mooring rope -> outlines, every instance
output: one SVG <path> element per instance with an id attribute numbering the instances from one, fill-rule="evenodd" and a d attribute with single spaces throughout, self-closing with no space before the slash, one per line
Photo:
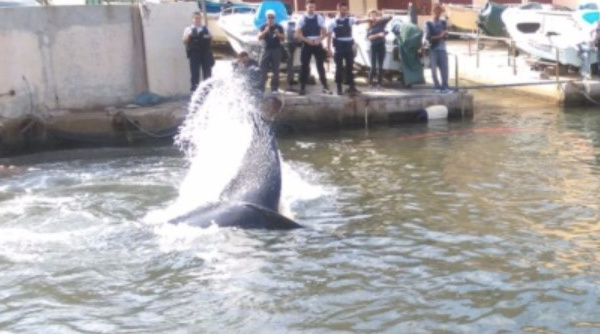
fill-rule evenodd
<path id="1" fill-rule="evenodd" d="M 155 133 L 150 131 L 146 129 L 140 125 L 122 110 L 120 110 L 114 115 L 117 116 L 117 115 L 121 116 L 126 120 L 138 130 L 146 135 L 150 137 L 157 138 L 163 138 L 173 136 L 177 133 L 177 130 L 171 130 L 164 134 Z"/>

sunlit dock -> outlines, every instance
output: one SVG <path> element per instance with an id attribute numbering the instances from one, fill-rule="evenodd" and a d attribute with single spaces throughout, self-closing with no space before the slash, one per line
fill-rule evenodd
<path id="1" fill-rule="evenodd" d="M 515 54 L 506 43 L 498 41 L 481 41 L 481 47 L 478 55 L 475 41 L 461 41 L 449 41 L 450 65 L 450 72 L 454 79 L 458 76 L 461 88 L 466 90 L 479 89 L 504 89 L 511 92 L 534 96 L 551 101 L 566 107 L 593 105 L 600 103 L 600 81 L 595 74 L 591 79 L 583 80 L 577 72 L 549 61 L 545 62 L 540 62 L 530 58 L 525 54 Z M 454 66 L 458 62 L 458 69 Z"/>

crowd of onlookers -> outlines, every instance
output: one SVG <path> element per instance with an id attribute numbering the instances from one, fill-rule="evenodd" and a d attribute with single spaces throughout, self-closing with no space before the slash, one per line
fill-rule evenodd
<path id="1" fill-rule="evenodd" d="M 337 5 L 337 17 L 329 19 L 317 13 L 315 0 L 307 0 L 305 13 L 296 20 L 288 20 L 286 28 L 278 23 L 275 11 L 269 9 L 265 13 L 266 22 L 258 29 L 257 39 L 262 42 L 262 51 L 257 61 L 251 60 L 245 52 L 240 53 L 234 66 L 238 71 L 251 76 L 254 87 L 258 93 L 264 93 L 270 73 L 270 92 L 277 92 L 280 88 L 280 66 L 282 61 L 286 62 L 287 76 L 287 89 L 302 95 L 306 95 L 306 87 L 310 74 L 310 63 L 314 57 L 318 76 L 324 94 L 334 94 L 327 81 L 324 63 L 332 57 L 335 64 L 335 92 L 339 95 L 347 94 L 354 95 L 359 94 L 354 79 L 354 43 L 352 27 L 358 24 L 367 24 L 367 38 L 370 45 L 370 68 L 368 78 L 369 87 L 380 90 L 382 84 L 384 60 L 386 56 L 386 35 L 390 32 L 385 28 L 392 17 L 383 17 L 379 10 L 371 10 L 365 18 L 357 18 L 350 15 L 348 3 L 342 2 Z M 206 79 L 210 77 L 214 59 L 211 48 L 211 36 L 198 11 L 192 15 L 192 24 L 184 29 L 183 39 L 188 57 L 191 75 L 191 91 L 195 90 L 201 78 Z M 448 58 L 446 50 L 447 27 L 446 21 L 442 19 L 443 7 L 439 4 L 433 6 L 433 19 L 426 23 L 423 41 L 425 46 L 429 48 L 430 65 L 435 92 L 450 93 L 448 83 Z M 295 72 L 294 56 L 296 52 L 300 53 L 300 73 Z M 417 24 L 416 12 L 409 4 L 409 17 L 413 24 Z M 295 84 L 299 84 L 299 89 L 295 89 Z"/>

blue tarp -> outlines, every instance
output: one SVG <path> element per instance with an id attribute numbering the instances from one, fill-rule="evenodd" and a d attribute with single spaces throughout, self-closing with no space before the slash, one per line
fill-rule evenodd
<path id="1" fill-rule="evenodd" d="M 220 13 L 223 9 L 228 8 L 234 8 L 236 12 L 243 12 L 252 10 L 252 5 L 246 3 L 240 2 L 232 2 L 226 3 L 228 2 L 212 1 L 208 0 L 204 3 L 206 4 L 206 9 L 207 13 Z M 200 0 L 197 0 L 199 10 L 202 11 L 202 8 Z"/>
<path id="2" fill-rule="evenodd" d="M 254 25 L 258 30 L 262 25 L 266 23 L 266 17 L 265 15 L 267 10 L 271 9 L 275 12 L 276 16 L 275 20 L 278 24 L 288 19 L 287 9 L 283 3 L 279 1 L 263 1 L 256 12 L 254 20 Z"/>

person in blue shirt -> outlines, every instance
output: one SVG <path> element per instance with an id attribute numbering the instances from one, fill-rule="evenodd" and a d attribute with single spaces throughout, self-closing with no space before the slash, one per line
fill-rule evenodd
<path id="1" fill-rule="evenodd" d="M 424 37 L 429 44 L 430 52 L 430 64 L 432 77 L 435 91 L 438 93 L 452 93 L 448 85 L 448 76 L 449 72 L 448 65 L 448 56 L 446 48 L 446 39 L 448 35 L 447 30 L 447 25 L 446 21 L 441 19 L 441 15 L 444 10 L 441 4 L 434 4 L 433 11 L 433 20 L 427 21 Z M 438 78 L 438 68 L 441 76 L 441 84 Z"/>
<path id="2" fill-rule="evenodd" d="M 200 81 L 200 72 L 202 72 L 202 80 L 205 80 L 211 77 L 212 72 L 212 68 L 215 62 L 211 47 L 212 38 L 206 26 L 202 24 L 202 15 L 198 12 L 194 12 L 192 16 L 192 25 L 185 28 L 183 34 L 183 42 L 185 46 L 190 68 L 191 76 L 191 92 L 195 91 Z"/>
<path id="3" fill-rule="evenodd" d="M 261 81 L 260 85 L 260 89 L 264 92 L 268 74 L 270 70 L 272 72 L 271 81 L 271 92 L 276 93 L 279 88 L 279 69 L 282 57 L 282 42 L 285 37 L 284 30 L 282 26 L 275 22 L 275 11 L 270 9 L 265 12 L 267 22 L 261 26 L 259 30 L 258 39 L 263 42 L 263 46 L 260 58 Z"/>
<path id="4" fill-rule="evenodd" d="M 333 94 L 328 86 L 325 74 L 324 62 L 327 56 L 327 52 L 323 47 L 321 43 L 327 36 L 324 17 L 315 13 L 316 7 L 315 0 L 308 0 L 306 4 L 306 13 L 298 21 L 296 31 L 296 36 L 302 43 L 300 59 L 301 58 L 300 88 L 299 95 L 305 95 L 305 89 L 310 71 L 310 60 L 314 54 L 317 69 L 320 81 L 323 87 L 323 93 L 328 94 Z"/>

